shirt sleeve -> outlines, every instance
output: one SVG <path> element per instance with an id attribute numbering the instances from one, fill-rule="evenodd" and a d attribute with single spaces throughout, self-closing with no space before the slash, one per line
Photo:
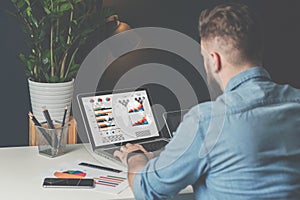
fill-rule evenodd
<path id="1" fill-rule="evenodd" d="M 197 112 L 191 110 L 184 118 L 183 122 L 179 126 L 176 132 L 176 135 L 161 153 L 160 156 L 150 160 L 142 170 L 135 174 L 133 185 L 133 192 L 137 200 L 144 199 L 167 199 L 175 196 L 185 187 L 194 183 L 201 178 L 201 176 L 205 174 L 208 169 L 207 161 L 207 157 L 200 157 L 200 151 L 203 139 L 203 129 L 200 125 L 200 121 Z"/>

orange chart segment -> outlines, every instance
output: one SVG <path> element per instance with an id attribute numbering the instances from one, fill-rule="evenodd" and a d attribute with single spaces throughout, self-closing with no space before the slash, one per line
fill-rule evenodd
<path id="1" fill-rule="evenodd" d="M 83 172 L 78 170 L 66 170 L 68 171 L 59 172 L 55 172 L 54 175 L 55 176 L 58 178 L 84 178 L 86 175 L 87 174 Z"/>

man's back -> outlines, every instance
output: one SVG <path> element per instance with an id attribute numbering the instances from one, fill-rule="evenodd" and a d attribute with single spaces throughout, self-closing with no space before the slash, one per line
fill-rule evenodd
<path id="1" fill-rule="evenodd" d="M 197 196 L 209 199 L 300 199 L 300 91 L 287 86 L 281 86 L 274 83 L 269 80 L 267 75 L 261 68 L 253 68 L 240 74 L 232 79 L 226 89 L 225 93 L 214 102 L 209 105 L 211 113 L 211 117 L 200 117 L 199 123 L 204 123 L 207 131 L 205 136 L 206 140 L 200 154 L 207 157 L 209 168 L 206 174 L 206 178 L 204 182 L 200 182 L 195 185 Z M 201 104 L 198 109 L 203 114 Z M 212 139 L 216 141 L 212 143 Z"/>
<path id="2" fill-rule="evenodd" d="M 168 199 L 176 195 L 182 189 L 189 185 L 193 185 L 196 199 L 221 200 L 253 199 L 257 200 L 278 199 L 300 200 L 300 91 L 289 86 L 281 86 L 272 82 L 267 72 L 259 67 L 263 62 L 263 42 L 261 21 L 250 9 L 247 5 L 232 3 L 224 3 L 202 11 L 199 20 L 200 46 L 209 89 L 213 89 L 212 85 L 217 84 L 224 93 L 216 101 L 199 104 L 190 110 L 184 117 L 172 139 L 159 156 L 150 160 L 146 157 L 136 156 L 127 162 L 129 172 L 128 176 L 136 199 Z M 120 158 L 127 158 L 126 153 L 132 153 L 137 149 L 145 151 L 142 147 L 130 144 L 123 152 L 118 152 Z"/>
<path id="3" fill-rule="evenodd" d="M 203 103 L 196 106 L 187 113 L 176 131 L 175 136 L 158 157 L 149 161 L 143 170 L 135 175 L 133 190 L 137 199 L 163 199 L 173 197 L 182 189 L 189 185 L 193 186 L 196 199 L 220 200 L 255 199 L 287 199 L 292 200 L 300 199 L 300 90 L 294 89 L 288 86 L 281 86 L 270 81 L 268 73 L 261 68 L 255 67 L 242 72 L 231 79 L 223 95 L 213 102 Z"/>

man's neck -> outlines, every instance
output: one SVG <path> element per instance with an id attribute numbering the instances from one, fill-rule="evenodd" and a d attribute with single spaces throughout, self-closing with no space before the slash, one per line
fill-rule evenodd
<path id="1" fill-rule="evenodd" d="M 240 73 L 253 67 L 256 67 L 253 65 L 247 64 L 249 65 L 244 65 L 241 67 L 233 67 L 235 66 L 226 67 L 226 70 L 225 68 L 224 73 L 220 74 L 221 82 L 221 88 L 224 93 L 225 89 L 227 86 L 229 82 L 232 78 Z"/>

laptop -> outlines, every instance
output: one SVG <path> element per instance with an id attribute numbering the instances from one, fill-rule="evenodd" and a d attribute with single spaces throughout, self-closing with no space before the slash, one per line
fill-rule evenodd
<path id="1" fill-rule="evenodd" d="M 183 116 L 190 110 L 188 109 L 184 109 L 186 110 L 180 110 L 164 112 L 163 114 L 163 118 L 167 129 L 170 136 L 173 137 L 174 137 L 174 133 L 177 129 L 179 125 L 182 121 L 183 120 Z"/>
<path id="2" fill-rule="evenodd" d="M 156 117 L 154 115 L 151 107 L 151 103 L 148 92 L 146 89 L 141 88 L 136 90 L 126 90 L 98 92 L 79 94 L 77 98 L 85 127 L 93 152 L 111 160 L 116 161 L 120 163 L 121 162 L 113 157 L 114 152 L 127 143 L 141 144 L 148 151 L 154 152 L 160 150 L 169 142 L 171 138 L 166 138 L 158 129 Z"/>

